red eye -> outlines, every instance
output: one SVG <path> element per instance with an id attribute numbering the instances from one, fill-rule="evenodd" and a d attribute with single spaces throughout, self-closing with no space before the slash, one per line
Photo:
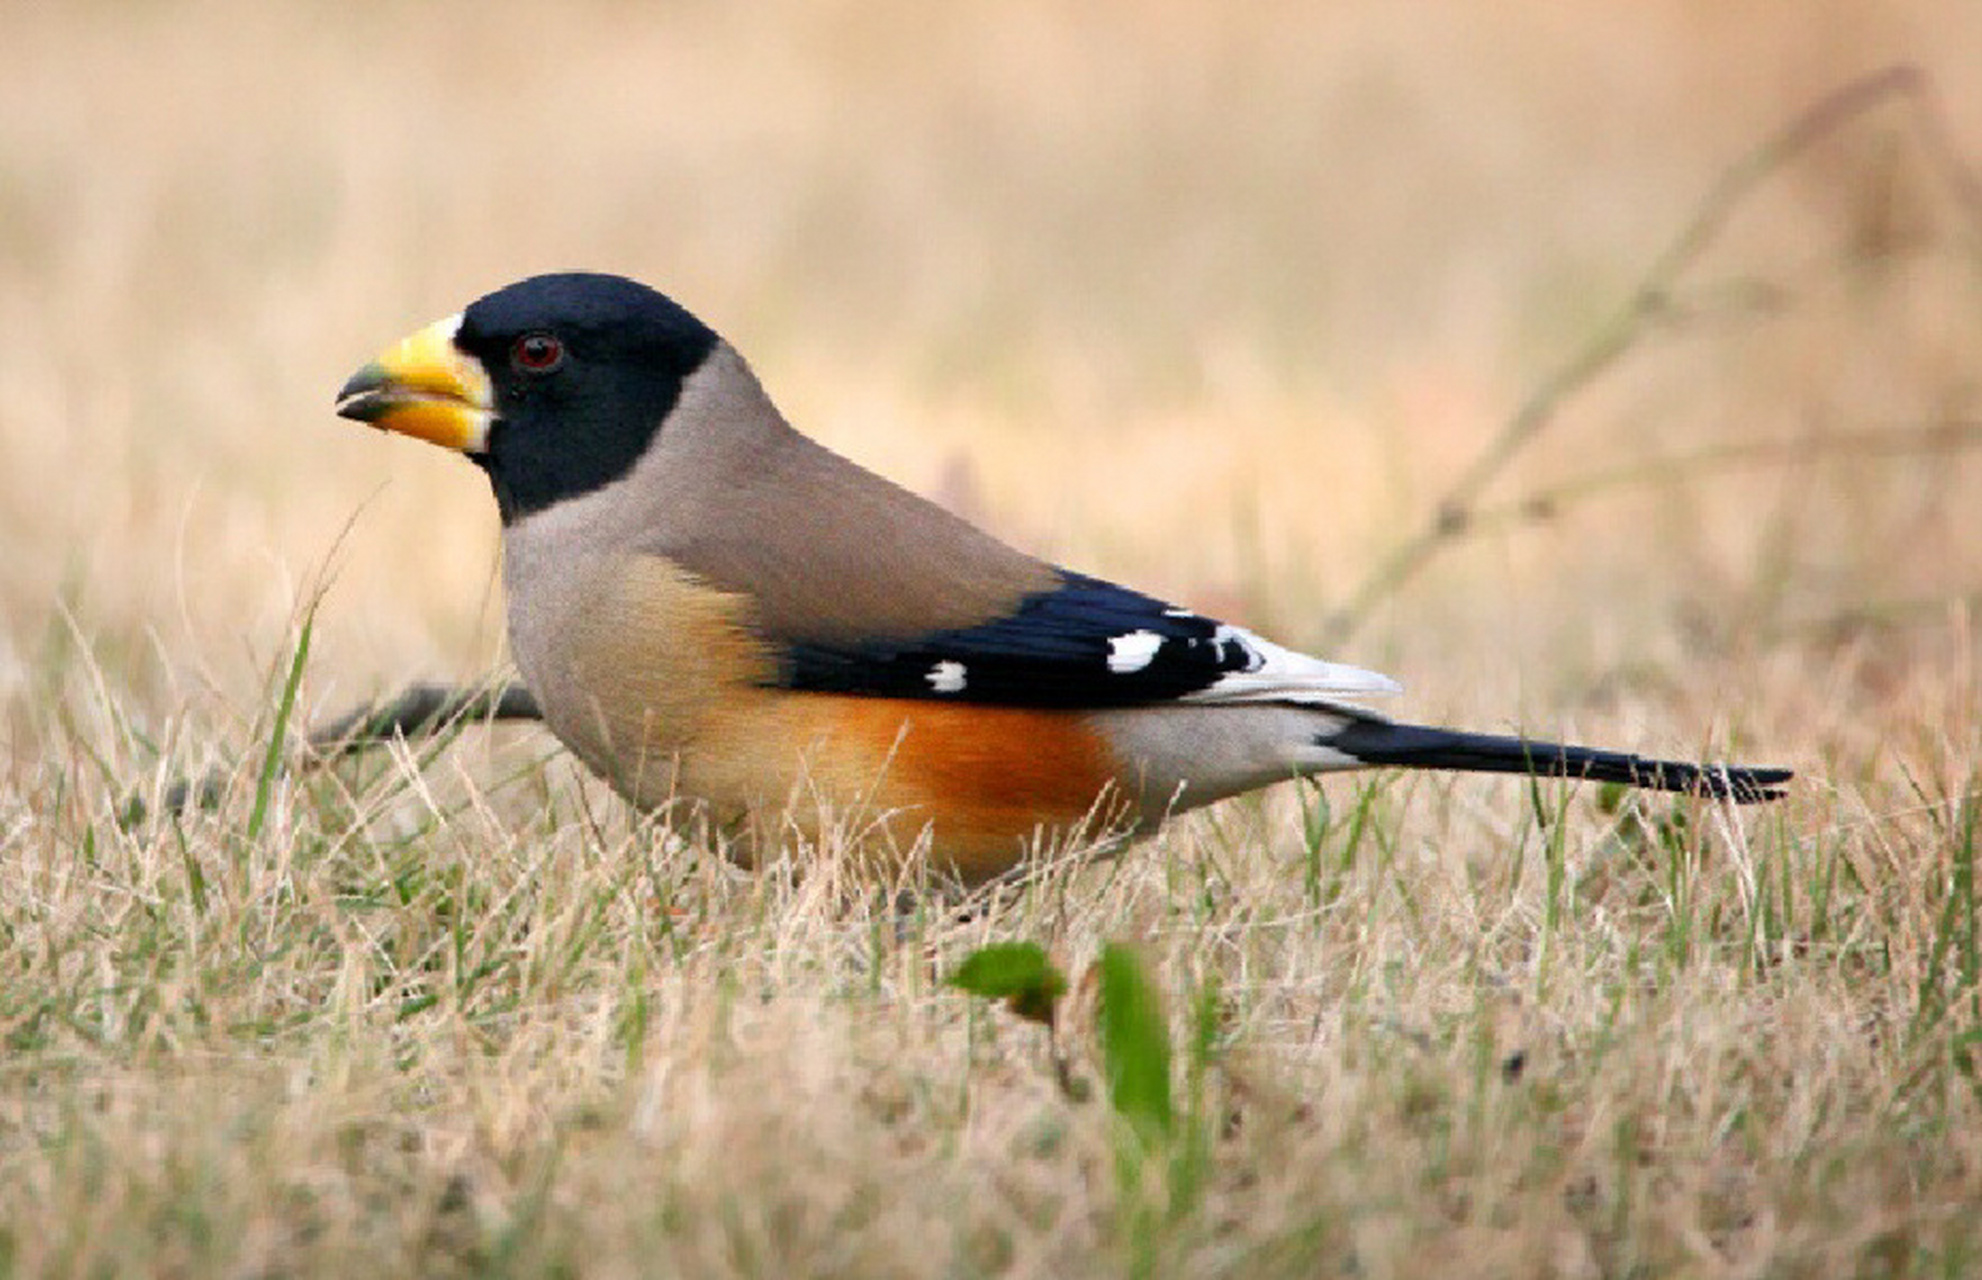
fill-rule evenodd
<path id="1" fill-rule="evenodd" d="M 511 359 L 515 367 L 529 373 L 548 373 L 561 365 L 565 355 L 564 345 L 556 336 L 543 332 L 534 332 L 519 337 L 512 346 Z"/>

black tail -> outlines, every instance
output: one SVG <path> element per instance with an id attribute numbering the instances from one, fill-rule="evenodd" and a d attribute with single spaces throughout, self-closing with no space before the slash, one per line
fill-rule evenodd
<path id="1" fill-rule="evenodd" d="M 1369 765 L 1538 775 L 1615 782 L 1648 789 L 1695 794 L 1746 803 L 1776 800 L 1784 794 L 1780 786 L 1793 776 L 1791 770 L 1682 763 L 1647 759 L 1631 754 L 1534 740 L 1373 721 L 1360 721 L 1318 740 L 1319 744 L 1346 753 Z"/>

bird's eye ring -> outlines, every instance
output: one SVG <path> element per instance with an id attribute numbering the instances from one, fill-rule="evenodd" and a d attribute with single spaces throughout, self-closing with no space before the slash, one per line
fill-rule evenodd
<path id="1" fill-rule="evenodd" d="M 565 346 L 555 335 L 545 332 L 532 332 L 521 336 L 513 343 L 511 351 L 512 364 L 520 371 L 535 374 L 545 374 L 557 369 L 565 359 Z"/>

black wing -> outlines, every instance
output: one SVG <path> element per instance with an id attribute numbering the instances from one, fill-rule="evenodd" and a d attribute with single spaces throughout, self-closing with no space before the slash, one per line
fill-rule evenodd
<path id="1" fill-rule="evenodd" d="M 1396 685 L 1383 676 L 1290 651 L 1239 628 L 1098 579 L 1062 571 L 1057 588 L 1027 596 L 1011 614 L 977 626 L 933 632 L 910 641 L 846 644 L 786 640 L 778 682 L 784 687 L 820 692 L 1061 708 L 1125 707 L 1175 700 L 1324 702 L 1397 691 Z"/>

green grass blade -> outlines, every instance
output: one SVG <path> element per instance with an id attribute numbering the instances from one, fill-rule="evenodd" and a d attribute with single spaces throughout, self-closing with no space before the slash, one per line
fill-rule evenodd
<path id="1" fill-rule="evenodd" d="M 289 724 L 308 657 L 314 622 L 314 604 L 304 615 L 257 779 L 254 804 L 246 829 L 247 840 L 255 842 L 264 828 L 276 780 L 282 768 L 282 758 Z"/>

